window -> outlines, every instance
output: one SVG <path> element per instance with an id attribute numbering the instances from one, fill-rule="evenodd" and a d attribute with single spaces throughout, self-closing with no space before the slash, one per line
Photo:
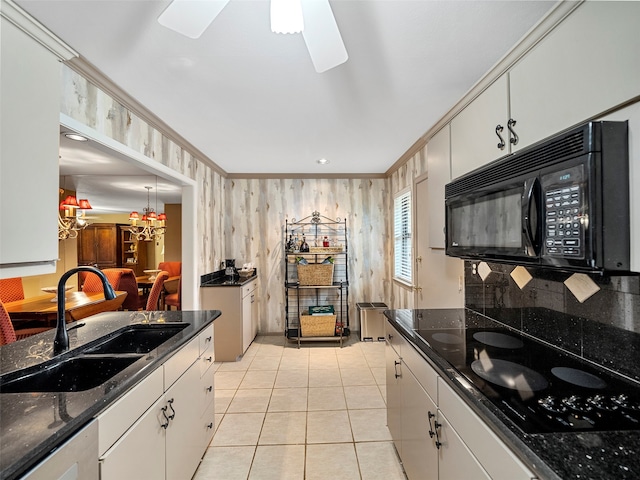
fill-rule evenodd
<path id="1" fill-rule="evenodd" d="M 394 278 L 408 283 L 412 283 L 412 257 L 411 253 L 412 245 L 411 238 L 412 234 L 411 217 L 411 189 L 407 188 L 396 195 L 394 199 Z"/>

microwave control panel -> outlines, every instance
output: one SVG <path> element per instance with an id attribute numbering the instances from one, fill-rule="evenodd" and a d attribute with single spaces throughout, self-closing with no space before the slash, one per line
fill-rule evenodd
<path id="1" fill-rule="evenodd" d="M 542 197 L 545 206 L 544 211 L 543 256 L 583 259 L 585 255 L 585 218 L 586 213 L 585 200 L 586 196 L 582 164 L 575 167 L 541 176 Z"/>

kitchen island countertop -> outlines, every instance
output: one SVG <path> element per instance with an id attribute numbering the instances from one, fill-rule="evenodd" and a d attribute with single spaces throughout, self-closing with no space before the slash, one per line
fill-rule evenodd
<path id="1" fill-rule="evenodd" d="M 96 315 L 68 325 L 71 352 L 62 353 L 60 357 L 68 356 L 76 349 L 130 325 L 162 323 L 189 324 L 184 329 L 98 387 L 73 392 L 11 393 L 0 393 L 0 479 L 6 480 L 18 478 L 74 434 L 132 387 L 152 372 L 222 314 L 216 310 L 202 311 L 112 312 Z M 0 372 L 4 375 L 43 363 L 52 358 L 54 329 L 11 344 L 0 347 Z"/>

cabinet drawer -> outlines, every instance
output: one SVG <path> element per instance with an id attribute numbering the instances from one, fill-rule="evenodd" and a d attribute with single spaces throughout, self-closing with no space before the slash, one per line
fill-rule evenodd
<path id="1" fill-rule="evenodd" d="M 242 296 L 243 298 L 252 292 L 257 289 L 258 284 L 258 280 L 257 279 L 247 284 L 242 286 Z"/>
<path id="2" fill-rule="evenodd" d="M 200 384 L 199 394 L 201 395 L 199 399 L 200 403 L 200 413 L 202 414 L 213 400 L 214 398 L 214 373 L 213 369 L 209 369 L 205 375 L 200 378 Z"/>
<path id="3" fill-rule="evenodd" d="M 386 341 L 396 352 L 400 357 L 402 353 L 401 350 L 402 343 L 406 343 L 401 335 L 391 324 L 388 320 L 385 323 L 385 337 Z"/>
<path id="4" fill-rule="evenodd" d="M 496 435 L 446 383 L 440 378 L 438 382 L 438 407 L 446 417 L 448 421 L 493 480 L 529 480 L 536 477 Z"/>
<path id="5" fill-rule="evenodd" d="M 199 338 L 195 338 L 183 347 L 164 364 L 164 390 L 166 391 L 197 359 L 199 355 Z"/>
<path id="6" fill-rule="evenodd" d="M 136 420 L 142 416 L 149 406 L 155 402 L 164 392 L 163 383 L 163 370 L 160 366 L 152 373 L 97 417 L 98 423 L 98 436 L 99 456 L 101 456 L 117 441 Z"/>
<path id="7" fill-rule="evenodd" d="M 214 361 L 213 351 L 208 351 L 203 354 L 198 360 L 200 372 L 200 376 L 203 377 L 211 367 L 213 365 Z"/>
<path id="8" fill-rule="evenodd" d="M 201 435 L 202 447 L 201 451 L 205 452 L 213 437 L 215 430 L 215 417 L 214 402 L 209 403 L 200 420 L 199 429 L 198 434 Z"/>
<path id="9" fill-rule="evenodd" d="M 437 399 L 437 393 L 438 383 L 437 385 L 438 376 L 436 372 L 422 356 L 403 338 L 405 345 L 402 346 L 402 352 L 401 356 L 404 364 L 411 371 L 423 388 L 433 399 Z"/>
<path id="10" fill-rule="evenodd" d="M 199 355 L 202 355 L 209 350 L 213 351 L 213 336 L 214 332 L 213 327 L 213 323 L 203 331 L 199 336 Z"/>

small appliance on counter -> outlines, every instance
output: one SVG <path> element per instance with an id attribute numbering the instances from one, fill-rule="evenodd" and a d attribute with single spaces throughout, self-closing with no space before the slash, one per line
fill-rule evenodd
<path id="1" fill-rule="evenodd" d="M 238 274 L 235 266 L 235 259 L 225 259 L 225 275 L 232 277 Z"/>

